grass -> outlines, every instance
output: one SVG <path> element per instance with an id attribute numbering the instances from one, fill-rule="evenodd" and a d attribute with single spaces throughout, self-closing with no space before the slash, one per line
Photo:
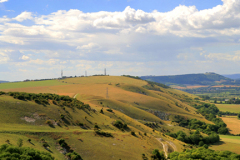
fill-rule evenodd
<path id="1" fill-rule="evenodd" d="M 49 86 L 63 85 L 67 85 L 57 80 L 47 80 L 45 81 L 38 81 L 22 82 L 16 82 L 4 83 L 0 83 L 0 90 L 9 89 L 23 88 L 34 87 Z"/>
<path id="2" fill-rule="evenodd" d="M 85 159 L 110 159 L 114 158 L 121 159 L 141 159 L 141 154 L 144 153 L 149 157 L 150 157 L 152 150 L 156 148 L 162 150 L 162 146 L 152 135 L 152 129 L 144 125 L 120 112 L 114 110 L 113 113 L 107 112 L 105 107 L 103 115 L 98 112 L 101 107 L 92 107 L 98 110 L 96 112 L 87 112 L 82 110 L 67 108 L 64 111 L 61 107 L 53 105 L 42 106 L 33 102 L 17 100 L 8 96 L 0 96 L 0 111 L 1 115 L 0 124 L 0 143 L 3 144 L 8 139 L 12 145 L 16 145 L 17 139 L 21 138 L 24 142 L 23 146 L 28 146 L 43 151 L 48 151 L 43 148 L 40 139 L 43 138 L 49 143 L 51 152 L 57 159 L 64 159 L 64 156 L 60 152 L 60 148 L 56 144 L 57 139 L 64 138 L 69 145 Z M 60 120 L 60 113 L 67 115 L 66 118 L 69 122 L 69 124 L 61 123 L 62 127 L 56 126 L 53 128 L 44 123 L 46 118 Z M 129 131 L 122 132 L 111 124 L 111 123 L 117 119 L 127 123 L 131 131 L 134 131 L 137 135 L 136 137 L 132 136 Z M 114 138 L 107 138 L 95 135 L 94 133 L 93 126 L 97 123 L 102 130 L 112 134 Z M 90 128 L 87 130 L 73 124 L 77 120 L 85 124 Z M 20 118 L 29 117 L 36 119 L 36 122 L 27 122 Z M 44 119 L 38 119 L 33 115 L 36 113 L 44 115 Z M 33 144 L 26 141 L 30 138 Z M 145 131 L 149 136 L 143 136 Z M 138 135 L 140 131 L 141 135 Z"/>
<path id="3" fill-rule="evenodd" d="M 240 105 L 236 104 L 216 104 L 216 105 L 220 111 L 227 111 L 231 112 L 238 113 L 240 112 Z"/>
<path id="4" fill-rule="evenodd" d="M 240 127 L 240 120 L 236 117 L 238 116 L 232 116 L 230 117 L 222 117 L 222 119 L 224 122 L 225 123 L 226 123 L 230 133 L 233 134 L 240 134 L 240 130 L 239 125 Z"/>
<path id="5" fill-rule="evenodd" d="M 170 126 L 158 117 L 149 112 L 149 110 L 158 110 L 162 112 L 180 115 L 190 118 L 195 118 L 210 123 L 200 115 L 195 113 L 196 110 L 183 101 L 187 98 L 190 100 L 196 97 L 187 93 L 177 90 L 171 88 L 167 89 L 159 87 L 161 91 L 147 90 L 141 86 L 147 85 L 146 81 L 134 79 L 126 77 L 108 76 L 97 76 L 95 77 L 84 77 L 64 79 L 59 81 L 55 80 L 49 81 L 10 83 L 5 86 L 0 86 L 0 90 L 9 91 L 31 92 L 35 93 L 46 92 L 72 96 L 77 95 L 77 99 L 89 104 L 96 112 L 65 107 L 65 110 L 62 108 L 53 104 L 45 106 L 39 105 L 33 102 L 17 100 L 8 96 L 0 96 L 0 134 L 9 134 L 17 136 L 15 137 L 36 134 L 36 139 L 40 138 L 38 135 L 46 137 L 52 144 L 56 143 L 55 137 L 60 137 L 66 139 L 66 142 L 85 159 L 141 159 L 141 154 L 143 153 L 150 157 L 152 150 L 158 148 L 162 152 L 162 145 L 154 137 L 160 137 L 167 141 L 172 141 L 177 145 L 180 152 L 182 148 L 182 143 L 169 137 L 164 137 L 159 131 L 162 129 L 174 131 L 183 130 L 187 132 L 187 129 L 177 126 Z M 93 128 L 96 123 L 101 130 L 112 134 L 114 138 L 108 138 L 95 135 Z M 122 131 L 113 126 L 112 123 L 117 120 L 120 120 L 129 126 L 129 131 Z M 153 129 L 144 125 L 145 122 L 162 122 L 159 128 L 153 133 Z M 45 124 L 46 120 L 50 120 L 59 122 L 60 126 L 55 125 L 51 127 Z M 77 122 L 85 125 L 87 129 L 84 129 L 76 125 Z M 27 122 L 25 117 L 35 119 L 35 122 Z M 65 121 L 61 120 L 60 114 L 66 115 Z M 137 136 L 131 136 L 130 131 L 134 131 Z M 107 112 L 108 107 L 114 110 L 112 112 Z M 108 87 L 108 99 L 106 96 L 106 90 Z M 99 112 L 103 108 L 104 115 Z M 40 118 L 35 115 L 45 115 Z M 142 136 L 146 132 L 148 136 Z M 52 154 L 56 155 L 54 149 Z M 188 107 L 188 111 L 184 108 Z M 0 140 L 4 138 L 0 136 Z"/>
<path id="6" fill-rule="evenodd" d="M 232 152 L 234 152 L 238 154 L 240 154 L 240 137 L 238 136 L 222 135 L 220 135 L 220 142 L 215 144 L 210 147 L 210 149 L 218 150 L 223 151 L 228 150 Z"/>
<path id="7" fill-rule="evenodd" d="M 119 76 L 94 76 L 90 77 L 84 77 L 74 78 L 64 79 L 63 81 L 68 83 L 83 84 L 105 84 L 114 85 L 119 83 L 122 84 L 130 84 L 139 86 L 143 86 L 147 84 L 147 82 L 142 80 L 139 80 L 127 77 Z"/>

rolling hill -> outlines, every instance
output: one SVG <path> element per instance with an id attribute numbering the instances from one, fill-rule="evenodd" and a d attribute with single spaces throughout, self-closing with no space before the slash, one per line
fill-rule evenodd
<path id="1" fill-rule="evenodd" d="M 198 104 L 195 100 L 196 96 L 184 92 L 145 81 L 144 80 L 121 76 L 94 76 L 90 77 L 81 77 L 56 80 L 9 83 L 4 83 L 0 84 L 0 91 L 2 91 L 0 97 L 0 143 L 3 144 L 7 142 L 16 145 L 19 138 L 23 139 L 23 146 L 33 148 L 51 153 L 56 159 L 67 159 L 63 153 L 73 151 L 79 154 L 84 160 L 93 159 L 105 160 L 110 159 L 142 159 L 142 153 L 147 157 L 151 156 L 154 149 L 164 152 L 165 156 L 174 151 L 181 151 L 191 147 L 183 142 L 166 135 L 165 133 L 183 131 L 188 135 L 192 132 L 188 129 L 180 126 L 174 122 L 179 116 L 183 119 L 196 119 L 209 124 L 214 124 L 207 120 L 191 106 Z M 67 149 L 58 143 L 63 138 L 69 148 Z M 126 124 L 126 127 L 119 127 L 119 123 Z M 46 141 L 50 147 L 43 147 Z M 31 143 L 27 141 L 31 138 Z"/>
<path id="2" fill-rule="evenodd" d="M 240 80 L 240 74 L 225 74 L 227 75 L 222 75 L 225 77 L 236 80 Z"/>
<path id="3" fill-rule="evenodd" d="M 163 76 L 141 76 L 140 78 L 144 80 L 147 80 L 155 82 L 162 83 L 168 85 L 208 85 L 227 84 L 232 84 L 233 82 L 233 80 L 231 79 L 215 73 L 209 72 L 208 72 L 204 74 L 189 74 L 181 75 Z"/>
<path id="4" fill-rule="evenodd" d="M 7 83 L 9 81 L 6 81 L 0 80 L 0 83 Z"/>

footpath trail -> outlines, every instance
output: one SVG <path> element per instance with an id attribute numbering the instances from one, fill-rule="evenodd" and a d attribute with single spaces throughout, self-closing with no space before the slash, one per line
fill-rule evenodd
<path id="1" fill-rule="evenodd" d="M 168 145 L 163 143 L 162 141 L 164 140 L 161 138 L 155 138 L 162 144 L 165 155 L 166 159 L 168 156 Z"/>
<path id="2" fill-rule="evenodd" d="M 173 151 L 177 151 L 177 147 L 176 146 L 173 142 L 169 141 L 166 142 L 175 150 Z"/>
<path id="3" fill-rule="evenodd" d="M 76 98 L 78 94 L 79 93 L 75 94 L 73 98 Z"/>
<path id="4" fill-rule="evenodd" d="M 163 143 L 164 140 L 161 138 L 155 138 L 162 144 L 164 152 L 166 159 L 168 156 L 168 144 L 175 150 L 173 151 L 177 151 L 177 148 L 174 143 L 170 141 L 165 141 L 168 143 Z"/>

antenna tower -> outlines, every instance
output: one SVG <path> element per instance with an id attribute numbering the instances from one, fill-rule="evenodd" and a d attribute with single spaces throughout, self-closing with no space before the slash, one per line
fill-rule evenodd
<path id="1" fill-rule="evenodd" d="M 106 67 L 104 70 L 104 74 L 106 77 Z"/>
<path id="2" fill-rule="evenodd" d="M 106 99 L 108 99 L 109 98 L 108 93 L 108 86 L 106 89 Z"/>

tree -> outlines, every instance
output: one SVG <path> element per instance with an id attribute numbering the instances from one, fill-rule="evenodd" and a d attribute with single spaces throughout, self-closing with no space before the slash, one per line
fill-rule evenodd
<path id="1" fill-rule="evenodd" d="M 240 111 L 237 116 L 238 118 L 239 120 L 240 118 Z"/>
<path id="2" fill-rule="evenodd" d="M 18 147 L 22 147 L 23 143 L 23 141 L 20 137 L 17 142 Z"/>
<path id="3" fill-rule="evenodd" d="M 158 149 L 154 149 L 152 153 L 151 159 L 152 158 L 154 160 L 165 160 L 166 159 L 162 151 L 161 154 Z"/>

